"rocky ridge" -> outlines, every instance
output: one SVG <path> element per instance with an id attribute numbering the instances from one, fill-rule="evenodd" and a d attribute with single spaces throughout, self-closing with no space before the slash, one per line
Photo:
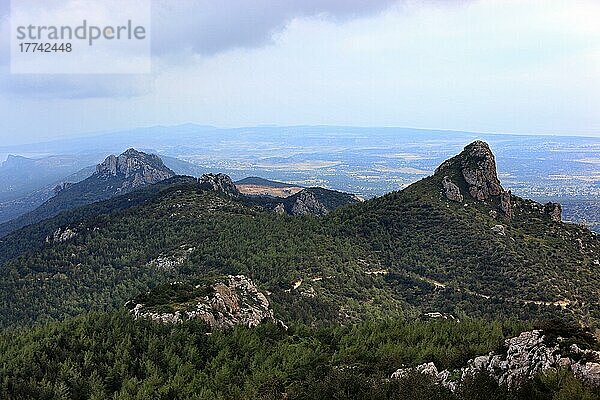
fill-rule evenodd
<path id="1" fill-rule="evenodd" d="M 163 323 L 179 323 L 187 320 L 198 319 L 203 321 L 212 329 L 221 330 L 231 328 L 238 325 L 251 327 L 256 326 L 265 321 L 277 322 L 273 315 L 273 311 L 267 298 L 250 279 L 242 275 L 233 276 L 229 275 L 208 286 L 196 285 L 193 289 L 205 291 L 206 294 L 179 302 L 149 306 L 136 300 L 128 302 L 126 305 L 135 318 L 144 318 Z M 181 283 L 173 283 L 172 286 L 181 285 Z M 161 310 L 166 307 L 171 309 L 167 311 Z"/>
<path id="2" fill-rule="evenodd" d="M 465 367 L 455 370 L 445 370 L 439 371 L 432 361 L 413 368 L 400 368 L 392 374 L 391 379 L 401 378 L 412 372 L 416 372 L 429 376 L 440 384 L 453 391 L 457 389 L 460 382 L 480 372 L 486 372 L 500 384 L 510 387 L 515 387 L 543 372 L 560 368 L 567 368 L 579 379 L 591 386 L 600 387 L 600 352 L 588 349 L 582 349 L 576 344 L 571 344 L 565 351 L 560 344 L 566 339 L 559 337 L 551 339 L 540 330 L 522 332 L 519 336 L 505 340 L 506 353 L 501 354 L 491 353 L 476 357 L 468 361 Z"/>
<path id="3" fill-rule="evenodd" d="M 286 214 L 294 216 L 298 216 L 310 214 L 321 216 L 325 215 L 337 208 L 346 205 L 358 203 L 362 201 L 358 197 L 347 193 L 321 188 L 306 188 L 284 199 L 277 200 L 265 206 L 279 214 Z"/>
<path id="4" fill-rule="evenodd" d="M 328 213 L 329 211 L 322 202 L 318 200 L 314 193 L 310 192 L 306 190 L 303 190 L 295 196 L 294 202 L 291 204 L 290 215 L 303 215 L 307 214 L 324 215 Z"/>

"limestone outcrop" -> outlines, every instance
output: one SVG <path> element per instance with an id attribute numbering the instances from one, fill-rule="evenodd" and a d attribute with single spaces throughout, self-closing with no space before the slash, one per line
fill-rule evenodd
<path id="1" fill-rule="evenodd" d="M 451 180 L 448 176 L 444 176 L 442 183 L 445 193 L 446 198 L 450 200 L 458 202 L 462 202 L 464 198 L 460 191 L 459 187 L 451 181 Z"/>
<path id="2" fill-rule="evenodd" d="M 551 339 L 540 330 L 522 332 L 519 336 L 505 340 L 506 353 L 501 354 L 491 353 L 476 357 L 468 361 L 466 366 L 457 370 L 447 370 L 439 371 L 434 363 L 426 363 L 413 368 L 401 368 L 392 374 L 391 378 L 400 378 L 412 372 L 422 373 L 429 376 L 442 385 L 452 390 L 456 390 L 461 381 L 482 371 L 487 373 L 501 385 L 515 387 L 528 380 L 532 379 L 538 374 L 552 369 L 567 368 L 571 370 L 575 377 L 592 386 L 600 386 L 600 352 L 589 349 L 585 350 L 572 343 L 566 350 L 561 344 L 565 339 L 560 337 Z"/>
<path id="3" fill-rule="evenodd" d="M 134 149 L 129 149 L 118 156 L 112 155 L 108 156 L 105 161 L 97 166 L 95 176 L 100 179 L 107 180 L 116 178 L 120 180 L 120 187 L 117 188 L 116 192 L 121 192 L 128 191 L 146 185 L 156 183 L 175 176 L 174 172 L 165 166 L 161 159 L 157 155 L 140 152 Z"/>
<path id="4" fill-rule="evenodd" d="M 136 300 L 128 302 L 126 306 L 136 318 L 144 318 L 163 323 L 179 323 L 186 320 L 199 319 L 205 322 L 211 329 L 220 330 L 231 328 L 237 325 L 241 325 L 251 327 L 256 326 L 265 321 L 277 322 L 273 315 L 273 311 L 267 298 L 255 285 L 250 279 L 242 275 L 224 277 L 218 280 L 209 287 L 196 286 L 192 289 L 200 290 L 206 294 L 181 301 L 165 304 L 144 304 Z M 171 285 L 177 286 L 182 284 L 177 282 Z M 149 293 L 150 297 L 146 296 L 146 299 L 151 299 L 152 293 Z"/>
<path id="5" fill-rule="evenodd" d="M 229 176 L 225 174 L 220 173 L 216 174 L 203 174 L 199 180 L 200 187 L 205 190 L 209 190 L 222 193 L 234 197 L 239 197 L 240 193 L 239 191 Z"/>

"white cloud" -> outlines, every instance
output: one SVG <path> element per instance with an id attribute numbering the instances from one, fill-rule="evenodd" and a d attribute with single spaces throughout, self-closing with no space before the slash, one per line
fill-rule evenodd
<path id="1" fill-rule="evenodd" d="M 394 125 L 482 131 L 556 133 L 595 133 L 600 125 L 600 100 L 597 95 L 600 84 L 597 60 L 599 38 L 597 26 L 590 24 L 574 29 L 585 7 L 590 20 L 600 15 L 593 2 L 579 2 L 578 6 L 560 1 L 510 1 L 480 1 L 453 8 L 420 6 L 396 8 L 382 15 L 336 24 L 325 18 L 295 18 L 274 40 L 274 45 L 265 48 L 231 51 L 212 57 L 198 57 L 195 63 L 172 68 L 172 72 L 160 76 L 156 86 L 166 103 L 181 103 L 177 109 L 163 114 L 165 118 L 193 119 L 223 125 L 320 123 L 362 125 Z"/>
<path id="2" fill-rule="evenodd" d="M 344 20 L 371 14 L 385 9 L 397 0 L 246 0 L 213 1 L 209 0 L 180 0 L 176 2 L 168 0 L 156 0 L 153 5 L 153 49 L 157 55 L 177 53 L 187 50 L 193 53 L 211 55 L 237 48 L 248 48 L 261 46 L 271 42 L 274 34 L 284 29 L 287 23 L 294 18 L 322 15 L 335 20 Z"/>
<path id="3" fill-rule="evenodd" d="M 572 2 L 557 0 L 479 0 L 448 7 L 446 2 L 403 2 L 389 8 L 332 10 L 325 14 L 309 8 L 292 13 L 275 10 L 255 33 L 244 39 L 244 32 L 253 32 L 250 24 L 222 37 L 221 31 L 237 21 L 255 22 L 254 13 L 231 9 L 229 15 L 221 9 L 212 12 L 213 26 L 219 21 L 224 28 L 203 31 L 192 22 L 207 17 L 193 14 L 181 21 L 182 27 L 164 40 L 174 49 L 170 55 L 168 46 L 155 61 L 154 75 L 148 80 L 118 80 L 113 77 L 96 81 L 59 80 L 16 82 L 2 92 L 6 100 L 19 99 L 19 107 L 0 108 L 0 116 L 13 131 L 24 131 L 30 123 L 25 115 L 39 109 L 50 110 L 39 116 L 46 130 L 96 130 L 144 125 L 195 122 L 226 126 L 250 125 L 263 123 L 288 124 L 343 124 L 368 126 L 385 125 L 497 132 L 588 134 L 600 135 L 600 27 L 600 4 L 593 0 Z M 79 118 L 73 123 L 56 111 L 65 106 Z M 171 62 L 186 47 L 192 50 L 182 62 Z M 194 40 L 184 38 L 190 32 L 195 32 Z"/>

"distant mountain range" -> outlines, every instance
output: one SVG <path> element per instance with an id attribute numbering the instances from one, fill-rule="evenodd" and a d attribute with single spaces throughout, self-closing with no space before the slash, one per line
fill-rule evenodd
<path id="1" fill-rule="evenodd" d="M 515 194 L 542 202 L 557 201 L 565 204 L 564 213 L 573 222 L 583 222 L 596 229 L 600 229 L 600 221 L 589 204 L 600 196 L 600 138 L 485 134 L 468 132 L 396 128 L 369 128 L 334 126 L 297 126 L 285 127 L 267 126 L 224 129 L 207 126 L 188 124 L 179 126 L 161 126 L 100 134 L 29 145 L 0 147 L 0 154 L 19 154 L 32 158 L 96 155 L 94 160 L 84 163 L 83 167 L 98 163 L 109 154 L 118 154 L 130 146 L 149 153 L 160 154 L 165 164 L 178 174 L 200 176 L 205 173 L 222 172 L 237 180 L 250 176 L 258 176 L 272 181 L 289 182 L 298 187 L 325 187 L 356 194 L 365 199 L 403 188 L 431 174 L 441 162 L 460 151 L 465 143 L 480 139 L 492 145 L 498 157 L 503 184 Z M 20 213 L 34 209 L 29 204 L 40 205 L 47 197 L 37 203 L 26 197 L 35 190 L 65 182 L 69 171 L 6 202 L 0 201 L 0 222 L 13 218 Z M 290 195 L 300 189 L 278 189 L 247 185 L 241 189 L 258 194 Z M 12 178 L 11 184 L 19 184 L 19 178 Z"/>
<path id="2" fill-rule="evenodd" d="M 43 199 L 48 199 L 36 208 L 0 225 L 0 238 L 16 230 L 54 216 L 61 212 L 128 193 L 143 186 L 154 184 L 176 176 L 175 172 L 167 167 L 158 156 L 130 149 L 118 156 L 111 155 L 102 163 L 96 166 L 95 172 L 83 180 L 71 182 L 67 180 L 53 187 L 51 195 L 48 187 L 35 192 L 28 197 L 33 199 L 28 205 L 33 205 Z M 323 215 L 340 206 L 357 201 L 353 196 L 342 193 L 319 188 L 304 189 L 288 184 L 271 181 L 255 177 L 250 177 L 238 182 L 240 188 L 244 189 L 261 187 L 268 192 L 259 194 L 252 192 L 256 197 L 247 201 L 294 215 L 310 213 L 318 215 Z M 238 189 L 227 175 L 220 174 L 203 174 L 199 182 L 212 190 L 238 195 Z M 202 170 L 187 162 L 167 157 L 168 162 L 180 172 L 194 174 Z M 268 191 L 282 188 L 280 200 L 275 201 L 270 197 L 274 194 Z M 71 178 L 77 178 L 90 170 L 85 169 Z"/>
<path id="3" fill-rule="evenodd" d="M 39 190 L 48 185 L 59 181 L 64 178 L 92 164 L 96 164 L 96 158 L 92 155 L 54 155 L 33 159 L 20 156 L 9 155 L 7 159 L 0 166 L 0 203 L 16 200 L 25 196 L 36 190 Z"/>

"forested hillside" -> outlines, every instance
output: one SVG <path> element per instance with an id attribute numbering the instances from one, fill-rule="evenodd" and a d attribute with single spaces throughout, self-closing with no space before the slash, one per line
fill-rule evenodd
<path id="1" fill-rule="evenodd" d="M 471 185 L 462 176 L 461 168 L 468 164 L 485 178 L 480 184 L 491 193 L 494 191 L 495 165 L 492 155 L 485 152 L 480 160 L 469 152 L 482 151 L 480 147 L 470 147 L 453 161 L 444 164 L 442 170 L 402 191 L 366 202 L 340 208 L 323 216 L 284 216 L 262 208 L 261 205 L 198 185 L 196 180 L 181 177 L 140 191 L 62 214 L 6 237 L 0 248 L 4 262 L 0 284 L 3 293 L 0 320 L 3 326 L 28 324 L 37 321 L 60 319 L 93 310 L 119 310 L 127 300 L 161 283 L 190 280 L 209 274 L 245 274 L 270 294 L 277 317 L 285 322 L 300 321 L 305 323 L 346 323 L 371 317 L 414 316 L 437 312 L 457 317 L 515 317 L 525 320 L 555 316 L 596 327 L 599 319 L 598 295 L 599 275 L 595 273 L 599 256 L 598 238 L 584 228 L 557 221 L 545 207 L 513 196 L 509 192 L 499 191 L 482 199 L 470 195 Z M 451 200 L 443 185 L 447 178 L 455 181 L 463 201 Z M 492 156 L 493 174 L 478 165 Z M 500 198 L 508 193 L 510 218 Z"/>
<path id="2" fill-rule="evenodd" d="M 47 399 L 429 399 L 598 399 L 599 392 L 579 377 L 596 378 L 598 346 L 593 335 L 600 322 L 598 287 L 599 238 L 583 227 L 562 223 L 559 204 L 540 204 L 516 197 L 502 187 L 496 175 L 494 156 L 485 143 L 475 142 L 428 177 L 401 191 L 360 203 L 345 193 L 313 189 L 278 208 L 273 199 L 242 195 L 226 175 L 207 175 L 200 179 L 176 176 L 113 198 L 70 210 L 10 234 L 0 241 L 0 397 Z M 544 326 L 543 341 L 553 338 L 557 343 L 555 359 L 559 369 L 550 364 L 515 387 L 503 386 L 490 370 L 465 377 L 447 372 L 443 379 L 452 384 L 452 391 L 430 374 L 402 373 L 391 380 L 392 373 L 432 361 L 438 370 L 456 371 L 478 355 L 507 353 L 504 340 L 536 326 Z M 578 379 L 564 360 L 577 364 Z M 307 211 L 292 216 L 291 209 Z"/>

